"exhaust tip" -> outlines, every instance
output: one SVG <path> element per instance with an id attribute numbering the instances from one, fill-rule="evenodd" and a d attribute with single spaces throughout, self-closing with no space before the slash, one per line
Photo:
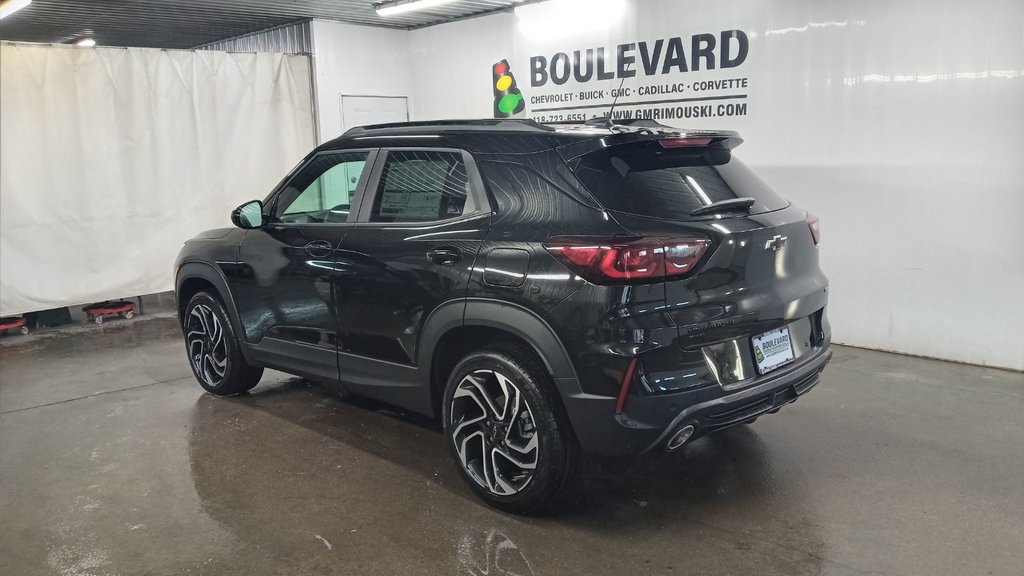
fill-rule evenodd
<path id="1" fill-rule="evenodd" d="M 687 442 L 692 436 L 695 430 L 693 424 L 688 424 L 677 431 L 669 440 L 666 444 L 666 451 L 673 451 L 677 449 Z"/>

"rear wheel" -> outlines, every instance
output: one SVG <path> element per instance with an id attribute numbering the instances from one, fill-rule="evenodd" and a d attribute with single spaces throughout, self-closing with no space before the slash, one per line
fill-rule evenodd
<path id="1" fill-rule="evenodd" d="M 443 399 L 445 433 L 457 465 L 470 486 L 488 503 L 503 510 L 518 513 L 536 512 L 551 504 L 571 479 L 578 456 L 578 448 L 547 372 L 530 350 L 514 345 L 488 348 L 470 354 L 457 365 L 450 376 Z"/>
<path id="2" fill-rule="evenodd" d="M 207 292 L 198 292 L 187 305 L 183 323 L 187 352 L 194 375 L 205 390 L 215 395 L 235 395 L 249 390 L 258 384 L 263 372 L 263 368 L 250 366 L 242 355 L 226 311 L 220 301 Z"/>

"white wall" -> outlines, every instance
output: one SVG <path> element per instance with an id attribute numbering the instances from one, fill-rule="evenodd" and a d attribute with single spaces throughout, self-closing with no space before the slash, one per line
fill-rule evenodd
<path id="1" fill-rule="evenodd" d="M 491 65 L 504 58 L 511 58 L 515 39 L 516 15 L 510 12 L 424 28 L 410 32 L 414 91 L 416 98 L 416 120 L 427 120 L 447 118 L 486 118 L 492 115 Z M 526 80 L 525 69 L 517 70 L 513 61 L 513 71 L 521 88 Z"/>
<path id="2" fill-rule="evenodd" d="M 413 108 L 412 64 L 409 51 L 410 36 L 407 31 L 351 25 L 331 21 L 315 20 L 311 23 L 312 29 L 314 68 L 315 72 L 320 141 L 325 142 L 339 136 L 343 131 L 341 115 L 341 95 L 376 96 L 407 96 L 411 115 Z"/>
<path id="3" fill-rule="evenodd" d="M 822 263 L 832 282 L 830 311 L 836 342 L 1024 370 L 1024 116 L 1024 5 L 1018 0 L 819 1 L 557 0 L 519 8 L 518 15 L 505 13 L 410 32 L 416 119 L 492 116 L 491 65 L 506 57 L 525 96 L 617 88 L 619 80 L 530 87 L 529 57 L 622 43 L 735 29 L 746 31 L 751 45 L 747 61 L 735 68 L 627 80 L 625 86 L 747 77 L 747 116 L 668 121 L 675 126 L 739 129 L 747 141 L 738 151 L 784 195 L 823 218 Z M 619 109 L 630 109 L 626 97 Z"/>

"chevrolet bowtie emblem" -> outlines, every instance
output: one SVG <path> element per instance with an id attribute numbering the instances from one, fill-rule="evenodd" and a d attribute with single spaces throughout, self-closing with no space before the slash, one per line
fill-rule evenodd
<path id="1" fill-rule="evenodd" d="M 766 241 L 765 246 L 765 250 L 777 251 L 782 248 L 786 244 L 787 238 L 786 236 L 776 235 L 770 239 Z"/>

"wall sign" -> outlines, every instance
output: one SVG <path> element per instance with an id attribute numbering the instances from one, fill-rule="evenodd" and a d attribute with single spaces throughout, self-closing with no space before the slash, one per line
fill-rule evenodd
<path id="1" fill-rule="evenodd" d="M 523 68 L 528 72 L 529 88 L 523 93 L 516 87 L 507 59 L 496 63 L 492 67 L 495 118 L 528 116 L 541 122 L 581 121 L 606 115 L 615 101 L 614 117 L 618 119 L 638 118 L 670 121 L 680 119 L 747 116 L 749 79 L 741 69 L 749 54 L 749 41 L 745 31 L 731 29 L 718 32 L 650 39 L 614 45 L 559 49 L 522 58 Z M 734 76 L 722 77 L 722 70 L 736 71 Z M 716 71 L 712 78 L 706 74 L 710 71 Z"/>

